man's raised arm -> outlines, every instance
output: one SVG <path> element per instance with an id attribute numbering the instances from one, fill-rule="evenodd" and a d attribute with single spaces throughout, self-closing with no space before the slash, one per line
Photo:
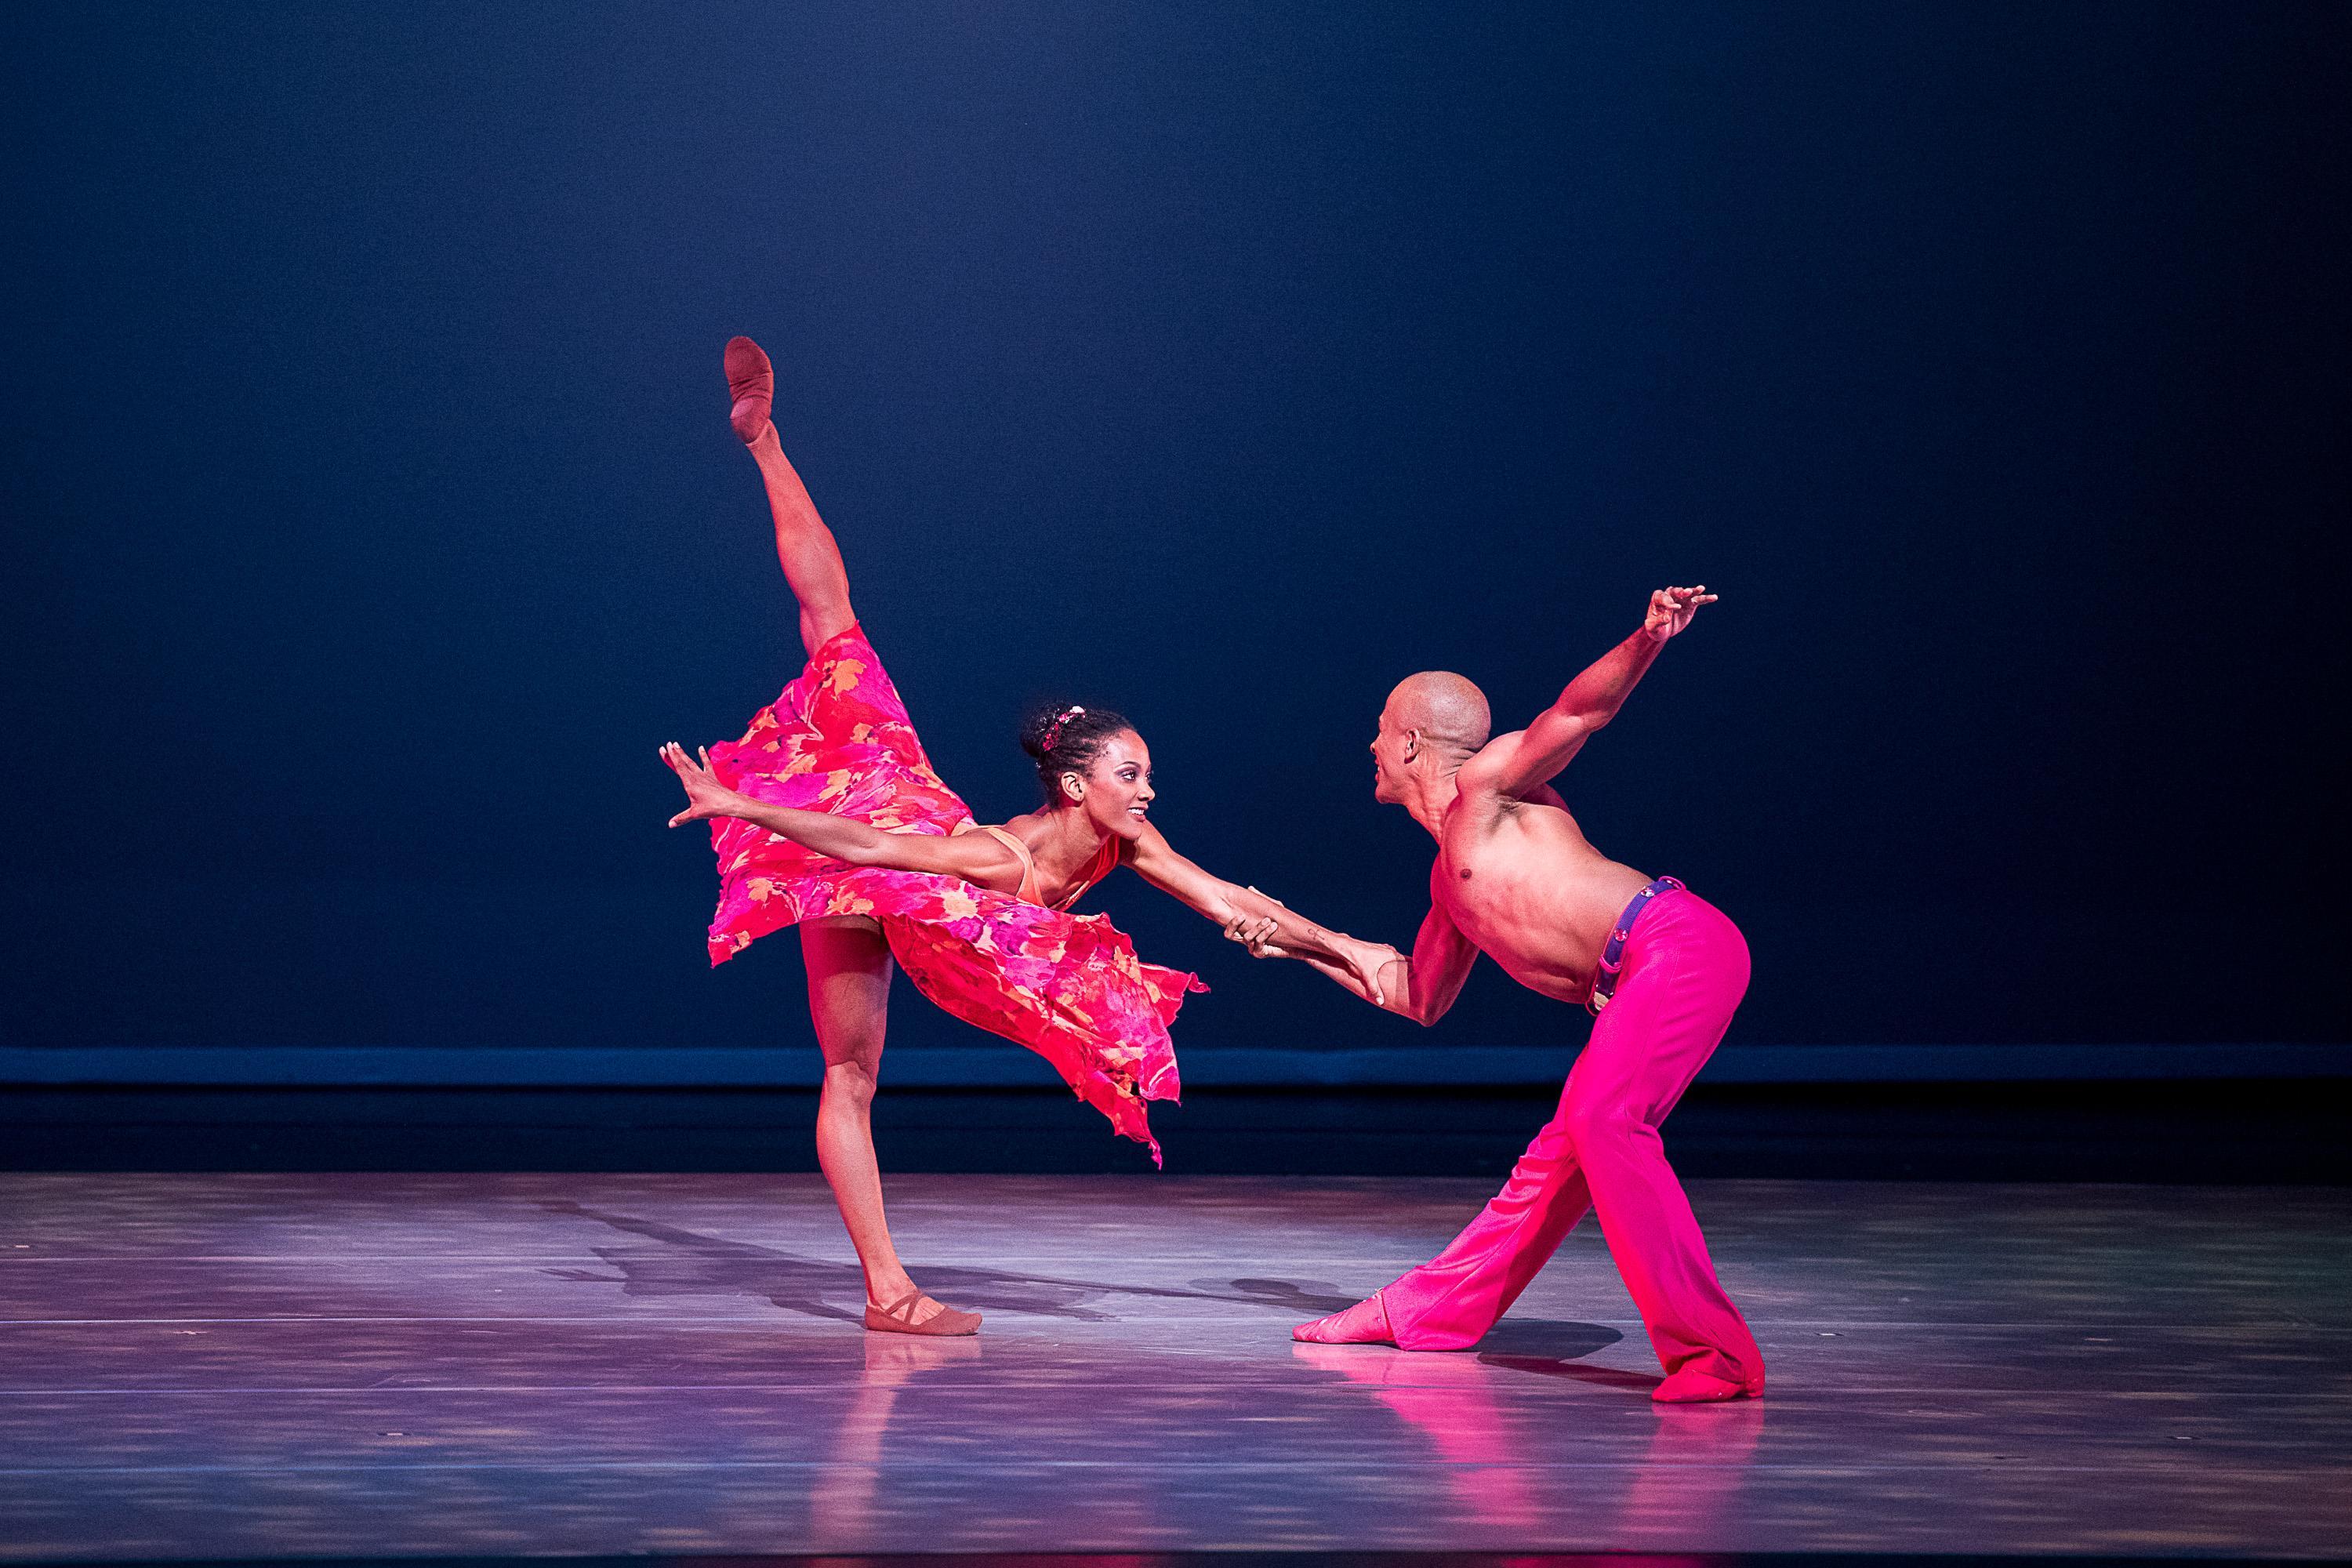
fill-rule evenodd
<path id="1" fill-rule="evenodd" d="M 1643 626 L 1574 679 L 1557 701 L 1517 735 L 1500 737 L 1463 769 L 1465 785 L 1477 784 L 1509 797 L 1522 796 L 1545 784 L 1564 769 L 1590 735 L 1612 719 L 1667 639 L 1687 627 L 1698 606 L 1718 598 L 1701 586 L 1664 588 L 1653 593 Z"/>

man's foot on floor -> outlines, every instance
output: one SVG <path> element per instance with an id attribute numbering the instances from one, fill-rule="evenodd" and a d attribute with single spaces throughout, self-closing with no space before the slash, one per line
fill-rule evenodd
<path id="1" fill-rule="evenodd" d="M 749 446 L 771 425 L 774 377 L 770 359 L 756 342 L 745 336 L 736 336 L 726 344 L 723 362 L 731 398 L 730 423 L 740 439 Z"/>
<path id="2" fill-rule="evenodd" d="M 1727 1380 L 1694 1366 L 1686 1366 L 1666 1376 L 1650 1395 L 1654 1402 L 1665 1404 L 1711 1403 L 1761 1395 L 1765 1387 L 1761 1373 L 1744 1383 Z"/>
<path id="3" fill-rule="evenodd" d="M 1371 1297 L 1337 1313 L 1293 1328 L 1293 1340 L 1317 1343 L 1395 1343 L 1393 1332 L 1384 1310 L 1380 1293 L 1376 1291 Z"/>

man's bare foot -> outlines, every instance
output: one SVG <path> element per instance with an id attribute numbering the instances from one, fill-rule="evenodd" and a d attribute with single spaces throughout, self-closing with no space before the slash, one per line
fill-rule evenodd
<path id="1" fill-rule="evenodd" d="M 750 338 L 737 335 L 726 344 L 723 361 L 732 403 L 730 421 L 740 439 L 749 446 L 771 425 L 774 377 L 771 363 L 764 352 Z"/>
<path id="2" fill-rule="evenodd" d="M 1394 1343 L 1394 1334 L 1384 1310 L 1379 1291 L 1371 1297 L 1339 1312 L 1293 1328 L 1293 1340 L 1317 1343 Z"/>
<path id="3" fill-rule="evenodd" d="M 1731 1382 L 1689 1364 L 1665 1377 L 1650 1395 L 1654 1402 L 1665 1404 L 1707 1403 L 1762 1395 L 1765 1382 L 1760 1374 L 1744 1383 Z"/>

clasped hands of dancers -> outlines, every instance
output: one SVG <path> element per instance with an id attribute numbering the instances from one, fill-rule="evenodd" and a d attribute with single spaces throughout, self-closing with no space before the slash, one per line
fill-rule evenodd
<path id="1" fill-rule="evenodd" d="M 710 820 L 722 886 L 709 945 L 715 964 L 780 926 L 799 925 L 824 1074 L 817 1152 L 865 1274 L 868 1330 L 924 1334 L 972 1333 L 981 1318 L 940 1305 L 917 1288 L 892 1248 L 869 1128 L 893 963 L 949 1013 L 1038 1051 L 1076 1092 L 1160 1159 L 1144 1112 L 1180 1088 L 1168 1028 L 1196 977 L 1141 962 L 1105 916 L 1069 913 L 1078 896 L 1122 864 L 1222 926 L 1256 955 L 1300 960 L 1374 1005 L 1429 1025 L 1449 1009 L 1481 951 L 1525 986 L 1597 1014 L 1557 1109 L 1493 1201 L 1440 1255 L 1343 1311 L 1295 1329 L 1296 1339 L 1444 1351 L 1473 1345 L 1517 1299 L 1588 1208 L 1593 1209 L 1667 1375 L 1653 1397 L 1669 1403 L 1760 1394 L 1765 1373 L 1754 1338 L 1718 1282 L 1688 1202 L 1664 1158 L 1657 1129 L 1721 1038 L 1749 977 L 1747 946 L 1730 920 L 1671 879 L 1653 879 L 1595 851 L 1549 783 L 1618 710 L 1664 645 L 1716 597 L 1700 587 L 1658 590 L 1639 629 L 1580 675 L 1527 729 L 1495 737 L 1485 695 L 1461 675 L 1423 671 L 1390 692 L 1371 747 L 1377 800 L 1403 806 L 1437 841 L 1429 909 L 1410 954 L 1326 929 L 1265 895 L 1212 875 L 1176 851 L 1148 818 L 1154 795 L 1149 747 L 1118 714 L 1075 706 L 1033 719 L 1022 742 L 1037 764 L 1045 804 L 998 826 L 981 825 L 931 768 L 897 691 L 856 620 L 838 546 L 782 449 L 772 418 L 773 371 L 758 345 L 739 336 L 725 350 L 733 425 L 761 469 L 809 662 L 739 740 L 690 753 L 673 742 L 659 750 L 688 795 L 671 826 Z"/>

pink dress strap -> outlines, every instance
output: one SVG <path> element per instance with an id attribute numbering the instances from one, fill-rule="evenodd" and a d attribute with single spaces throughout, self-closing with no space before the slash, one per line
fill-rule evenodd
<path id="1" fill-rule="evenodd" d="M 1046 906 L 1033 853 L 1022 839 L 1006 828 L 989 825 L 971 824 L 955 830 L 956 834 L 975 830 L 992 835 L 1011 848 L 1023 866 L 1023 877 L 1016 896 L 1026 901 L 1066 911 L 1090 889 L 1119 865 L 1120 842 L 1116 837 L 1108 838 L 1083 870 L 1068 893 L 1061 900 Z"/>
<path id="2" fill-rule="evenodd" d="M 995 826 L 974 824 L 973 830 L 988 834 L 1001 841 L 1015 854 L 1022 866 L 1023 873 L 1016 896 L 1031 903 L 1043 904 L 1041 885 L 1032 853 L 1021 839 L 1008 830 Z"/>

